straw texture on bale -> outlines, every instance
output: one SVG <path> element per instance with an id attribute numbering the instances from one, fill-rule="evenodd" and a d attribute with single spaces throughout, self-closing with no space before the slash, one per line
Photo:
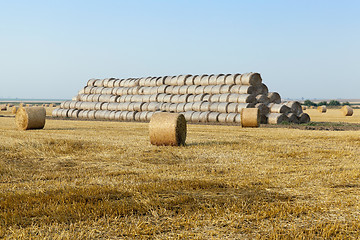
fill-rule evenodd
<path id="1" fill-rule="evenodd" d="M 310 121 L 310 116 L 306 113 L 301 113 L 298 117 L 299 121 L 301 124 L 305 123 L 309 123 Z"/>
<path id="2" fill-rule="evenodd" d="M 346 105 L 341 108 L 341 109 L 343 113 L 344 116 L 352 116 L 353 114 L 353 109 L 349 106 Z"/>
<path id="3" fill-rule="evenodd" d="M 269 99 L 269 102 L 272 103 L 280 104 L 281 103 L 281 99 L 280 95 L 276 92 L 269 92 L 267 95 Z"/>
<path id="4" fill-rule="evenodd" d="M 244 127 L 259 127 L 260 125 L 260 112 L 258 108 L 243 108 L 241 112 L 241 126 Z"/>
<path id="5" fill-rule="evenodd" d="M 279 124 L 283 122 L 288 122 L 288 118 L 285 114 L 281 113 L 268 113 L 270 114 L 266 115 L 268 119 L 268 124 Z"/>
<path id="6" fill-rule="evenodd" d="M 285 105 L 289 107 L 291 110 L 291 112 L 296 114 L 297 115 L 301 114 L 302 112 L 302 108 L 301 104 L 297 101 L 288 101 L 290 102 L 286 102 Z"/>
<path id="7" fill-rule="evenodd" d="M 318 106 L 317 110 L 321 113 L 326 113 L 327 109 L 327 107 L 325 106 Z"/>
<path id="8" fill-rule="evenodd" d="M 41 107 L 31 107 L 29 108 L 21 108 L 17 111 L 15 119 L 16 124 L 18 128 L 19 129 L 23 130 L 34 129 L 40 129 L 44 128 L 45 124 L 46 111 L 45 108 Z"/>
<path id="9" fill-rule="evenodd" d="M 152 115 L 149 125 L 149 132 L 150 140 L 151 144 L 159 146 L 163 145 L 168 146 L 176 146 L 185 145 L 187 130 L 187 126 L 185 118 L 183 114 L 171 113 L 156 113 Z"/>
<path id="10" fill-rule="evenodd" d="M 294 113 L 292 112 L 285 115 L 288 117 L 288 121 L 291 123 L 299 124 L 299 119 L 297 115 Z"/>
<path id="11" fill-rule="evenodd" d="M 270 110 L 270 113 L 282 113 L 286 114 L 292 111 L 291 110 L 288 106 L 287 106 L 283 104 L 278 104 L 270 103 L 268 106 Z"/>

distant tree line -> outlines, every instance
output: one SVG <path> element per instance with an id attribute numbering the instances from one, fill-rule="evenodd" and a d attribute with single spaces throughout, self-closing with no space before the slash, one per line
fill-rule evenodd
<path id="1" fill-rule="evenodd" d="M 324 106 L 322 105 L 329 106 L 337 106 L 350 105 L 350 103 L 349 102 L 345 102 L 341 103 L 340 102 L 336 100 L 332 100 L 328 102 L 326 101 L 322 101 L 317 104 L 313 102 L 310 100 L 305 100 L 303 105 L 308 106 Z"/>

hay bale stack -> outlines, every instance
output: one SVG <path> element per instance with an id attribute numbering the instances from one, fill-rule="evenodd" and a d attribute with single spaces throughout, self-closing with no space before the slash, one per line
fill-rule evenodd
<path id="1" fill-rule="evenodd" d="M 295 113 L 291 112 L 289 113 L 287 113 L 286 116 L 288 117 L 288 121 L 291 123 L 299 124 L 300 122 L 298 117 Z"/>
<path id="2" fill-rule="evenodd" d="M 289 107 L 292 113 L 297 114 L 295 115 L 300 115 L 303 111 L 302 112 L 302 107 L 300 103 L 297 101 L 288 101 L 290 102 L 286 102 L 285 105 Z"/>
<path id="3" fill-rule="evenodd" d="M 287 106 L 283 104 L 279 104 L 271 103 L 267 106 L 269 107 L 270 113 L 281 113 L 286 114 L 292 111 L 291 110 L 288 106 Z"/>
<path id="4" fill-rule="evenodd" d="M 149 132 L 150 140 L 151 144 L 159 146 L 163 145 L 168 146 L 176 146 L 185 145 L 187 130 L 187 126 L 185 118 L 183 114 L 171 113 L 156 113 L 152 115 L 149 125 Z"/>
<path id="5" fill-rule="evenodd" d="M 306 113 L 302 113 L 298 116 L 299 122 L 300 124 L 309 123 L 310 121 L 310 116 Z"/>
<path id="6" fill-rule="evenodd" d="M 260 125 L 260 112 L 258 108 L 244 108 L 241 112 L 241 126 L 244 127 L 259 127 Z"/>
<path id="7" fill-rule="evenodd" d="M 318 106 L 317 110 L 321 113 L 326 113 L 327 109 L 327 107 L 323 105 L 324 106 Z"/>
<path id="8" fill-rule="evenodd" d="M 268 98 L 270 103 L 274 103 L 279 104 L 281 103 L 281 99 L 280 95 L 276 92 L 269 92 L 267 95 Z"/>
<path id="9" fill-rule="evenodd" d="M 16 114 L 15 121 L 18 128 L 18 129 L 22 130 L 37 129 L 43 129 L 45 125 L 46 112 L 45 108 L 41 107 L 32 107 L 28 108 L 27 107 L 23 108 L 19 108 L 19 109 Z"/>
<path id="10" fill-rule="evenodd" d="M 353 109 L 349 106 L 348 105 L 344 105 L 341 109 L 343 113 L 344 116 L 352 116 L 353 114 Z"/>
<path id="11" fill-rule="evenodd" d="M 266 116 L 268 120 L 268 124 L 275 124 L 273 125 L 284 123 L 282 122 L 287 122 L 289 121 L 287 116 L 285 114 L 281 113 L 270 113 L 266 115 Z"/>

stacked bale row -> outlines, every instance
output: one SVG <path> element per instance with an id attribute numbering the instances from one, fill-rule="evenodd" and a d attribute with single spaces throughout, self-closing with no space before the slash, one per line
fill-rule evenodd
<path id="1" fill-rule="evenodd" d="M 168 112 L 183 113 L 187 121 L 196 122 L 220 122 L 237 123 L 241 122 L 240 112 L 245 108 L 258 108 L 260 112 L 261 123 L 276 124 L 286 120 L 296 123 L 309 121 L 302 112 L 301 105 L 297 102 L 281 103 L 281 96 L 275 92 L 269 92 L 267 87 L 262 81 L 260 74 L 256 73 L 245 73 L 247 74 L 191 75 L 121 79 L 110 78 L 104 79 L 90 79 L 85 87 L 70 101 L 61 102 L 60 108 L 53 110 L 53 116 L 89 119 L 100 119 L 134 121 L 148 121 L 154 112 Z"/>

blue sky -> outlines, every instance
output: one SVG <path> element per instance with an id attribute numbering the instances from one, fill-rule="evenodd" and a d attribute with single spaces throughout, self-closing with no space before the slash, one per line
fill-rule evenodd
<path id="1" fill-rule="evenodd" d="M 0 0 L 0 98 L 12 97 L 25 98 L 71 98 L 83 87 L 90 78 L 115 77 L 119 78 L 186 74 L 259 72 L 270 91 L 278 91 L 283 98 L 360 98 L 360 59 L 360 1 L 305 0 L 301 1 L 289 0 L 279 1 L 257 0 L 239 1 L 231 0 L 215 1 L 196 0 L 168 1 L 162 0 L 144 1 L 112 1 L 108 0 L 88 1 L 44 1 Z"/>

